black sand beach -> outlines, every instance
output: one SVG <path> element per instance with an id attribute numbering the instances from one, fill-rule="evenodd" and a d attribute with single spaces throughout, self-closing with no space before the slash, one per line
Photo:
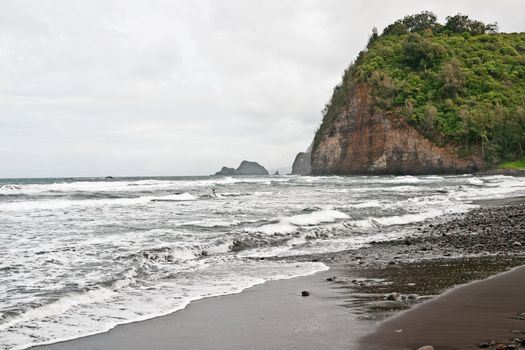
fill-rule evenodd
<path id="1" fill-rule="evenodd" d="M 341 291 L 333 287 L 326 280 L 330 273 L 322 272 L 311 276 L 271 282 L 250 288 L 239 294 L 203 299 L 192 303 L 186 308 L 170 315 L 132 324 L 122 325 L 106 333 L 61 343 L 34 348 L 41 350 L 74 349 L 78 350 L 111 349 L 116 350 L 149 349 L 153 350 L 178 349 L 341 349 L 357 347 L 357 339 L 369 330 L 369 325 L 358 320 L 356 315 L 341 307 L 342 299 Z M 301 291 L 307 289 L 311 294 L 307 297 L 301 297 Z"/>
<path id="2" fill-rule="evenodd" d="M 365 249 L 315 256 L 297 257 L 297 261 L 306 260 L 322 261 L 332 267 L 329 271 L 302 278 L 265 283 L 238 294 L 200 300 L 192 303 L 185 309 L 167 316 L 117 327 L 109 332 L 76 340 L 34 348 L 39 350 L 66 349 L 415 349 L 428 344 L 438 349 L 471 349 L 484 342 L 502 343 L 520 348 L 517 338 L 521 341 L 525 331 L 522 315 L 525 310 L 524 295 L 525 267 L 493 278 L 486 278 L 525 264 L 525 207 L 522 199 L 485 203 L 481 208 L 466 214 L 442 218 L 409 228 L 413 233 L 400 240 L 372 244 Z M 461 283 L 465 285 L 435 298 L 440 294 Z M 301 290 L 309 291 L 311 296 L 301 297 Z"/>

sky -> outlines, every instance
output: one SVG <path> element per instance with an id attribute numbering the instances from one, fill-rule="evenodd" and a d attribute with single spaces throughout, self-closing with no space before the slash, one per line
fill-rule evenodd
<path id="1" fill-rule="evenodd" d="M 290 167 L 296 154 L 308 147 L 321 120 L 321 112 L 345 69 L 365 46 L 374 26 L 380 30 L 399 18 L 425 10 L 434 11 L 442 23 L 446 16 L 460 12 L 487 22 L 498 21 L 501 31 L 512 32 L 525 31 L 524 0 L 441 0 L 437 1 L 311 0 L 180 0 L 78 0 L 0 0 L 0 178 L 23 177 L 208 175 L 225 166 L 236 167 L 244 159 L 257 161 L 269 169 Z"/>

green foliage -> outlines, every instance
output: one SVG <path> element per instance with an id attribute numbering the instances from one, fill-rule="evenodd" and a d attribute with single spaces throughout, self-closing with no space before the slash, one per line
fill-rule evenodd
<path id="1" fill-rule="evenodd" d="M 444 56 L 445 50 L 441 45 L 435 44 L 429 39 L 423 37 L 415 32 L 408 35 L 408 36 L 404 44 L 404 61 L 411 67 L 417 69 L 425 69 L 433 67 L 439 64 L 440 59 Z"/>
<path id="2" fill-rule="evenodd" d="M 502 34 L 492 34 L 496 29 L 496 25 L 486 25 L 462 15 L 448 17 L 446 25 L 440 25 L 429 11 L 418 15 L 408 16 L 387 27 L 380 36 L 374 36 L 367 48 L 345 72 L 341 83 L 334 90 L 331 100 L 323 112 L 323 121 L 314 140 L 314 150 L 324 133 L 328 131 L 337 117 L 345 112 L 354 87 L 363 84 L 369 86 L 370 110 L 375 112 L 388 111 L 404 116 L 408 123 L 417 127 L 432 141 L 439 145 L 450 144 L 456 146 L 460 155 L 477 155 L 492 163 L 521 158 L 525 147 L 525 33 Z"/>
<path id="3" fill-rule="evenodd" d="M 434 29 L 440 26 L 437 22 L 437 16 L 431 12 L 427 11 L 424 11 L 418 14 L 410 15 L 405 17 L 401 20 L 399 20 L 388 26 L 384 29 L 383 34 L 384 35 L 392 34 L 397 35 L 407 34 L 409 32 L 414 32 L 421 31 L 429 29 Z"/>
<path id="4" fill-rule="evenodd" d="M 454 58 L 443 65 L 439 75 L 439 79 L 442 84 L 442 88 L 441 89 L 444 97 L 456 98 L 463 92 L 463 88 L 465 83 L 465 79 L 463 74 L 459 60 Z"/>
<path id="5" fill-rule="evenodd" d="M 519 160 L 511 162 L 507 162 L 503 163 L 498 166 L 500 168 L 506 169 L 510 169 L 525 170 L 525 158 Z"/>
<path id="6" fill-rule="evenodd" d="M 447 30 L 453 33 L 462 33 L 466 32 L 474 35 L 478 35 L 488 33 L 494 34 L 498 31 L 498 27 L 497 23 L 487 24 L 480 21 L 474 20 L 469 19 L 469 17 L 458 13 L 458 14 L 454 16 L 450 16 L 446 17 L 447 22 L 444 27 L 444 30 Z"/>

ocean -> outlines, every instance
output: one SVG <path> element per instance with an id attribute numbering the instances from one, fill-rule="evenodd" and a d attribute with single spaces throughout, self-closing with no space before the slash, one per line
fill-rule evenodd
<path id="1" fill-rule="evenodd" d="M 118 325 L 163 315 L 183 308 L 192 301 L 207 297 L 236 293 L 266 281 L 308 275 L 329 268 L 320 262 L 298 262 L 291 259 L 260 259 L 266 257 L 288 257 L 361 248 L 372 242 L 396 239 L 405 236 L 408 225 L 448 214 L 466 212 L 478 207 L 475 201 L 525 195 L 525 179 L 506 176 L 463 176 L 403 176 L 307 177 L 285 176 L 251 177 L 210 177 L 19 179 L 0 179 L 0 349 L 23 349 L 36 344 L 44 344 L 104 332 Z"/>

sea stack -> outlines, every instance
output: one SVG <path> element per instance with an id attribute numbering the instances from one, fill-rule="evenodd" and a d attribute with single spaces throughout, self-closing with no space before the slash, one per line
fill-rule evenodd
<path id="1" fill-rule="evenodd" d="M 243 160 L 237 169 L 226 167 L 224 167 L 218 172 L 214 175 L 221 176 L 248 175 L 257 175 L 264 176 L 269 175 L 268 171 L 261 165 L 256 162 Z"/>
<path id="2" fill-rule="evenodd" d="M 312 173 L 311 162 L 311 153 L 309 152 L 302 152 L 298 153 L 294 161 L 292 168 L 292 175 L 309 175 Z"/>

